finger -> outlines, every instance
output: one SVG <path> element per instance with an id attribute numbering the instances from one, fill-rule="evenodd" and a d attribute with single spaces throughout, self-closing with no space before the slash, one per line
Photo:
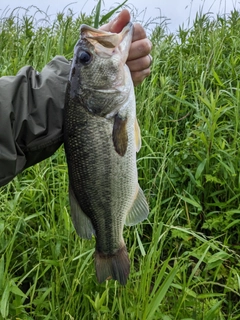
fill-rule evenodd
<path id="1" fill-rule="evenodd" d="M 145 39 L 146 37 L 146 33 L 144 29 L 141 24 L 137 23 L 134 23 L 134 27 L 133 34 L 132 42 L 142 39 Z"/>
<path id="2" fill-rule="evenodd" d="M 147 69 L 140 71 L 135 72 L 131 72 L 132 79 L 134 84 L 134 86 L 136 86 L 142 83 L 143 80 L 150 75 L 150 68 L 147 68 Z"/>
<path id="3" fill-rule="evenodd" d="M 117 17 L 108 23 L 100 27 L 100 29 L 114 33 L 118 33 L 122 31 L 122 30 L 130 20 L 130 14 L 128 10 L 127 9 L 123 9 L 118 15 Z"/>
<path id="4" fill-rule="evenodd" d="M 128 61 L 133 60 L 146 56 L 151 52 L 152 44 L 150 40 L 146 38 L 144 39 L 143 39 L 133 42 L 131 45 L 128 58 Z"/>
<path id="5" fill-rule="evenodd" d="M 145 55 L 147 56 L 141 57 L 141 58 L 128 61 L 127 61 L 126 65 L 127 64 L 131 72 L 134 72 L 144 70 L 150 68 L 151 62 L 152 62 L 150 57 L 148 56 L 150 55 Z"/>

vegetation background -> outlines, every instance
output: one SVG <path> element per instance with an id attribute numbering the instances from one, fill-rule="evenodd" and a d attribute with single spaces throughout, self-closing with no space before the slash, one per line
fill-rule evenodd
<path id="1" fill-rule="evenodd" d="M 93 257 L 95 242 L 79 239 L 74 230 L 69 215 L 68 190 L 68 176 L 63 147 L 53 157 L 26 170 L 6 186 L 0 189 L 0 319 L 28 320 L 39 319 L 137 319 L 141 320 L 200 319 L 240 319 L 240 106 L 240 13 L 235 10 L 227 16 L 214 18 L 209 14 L 197 14 L 193 27 L 187 29 L 179 28 L 177 34 L 168 34 L 166 24 L 156 25 L 150 36 L 153 43 L 153 62 L 151 75 L 136 89 L 137 111 L 142 133 L 143 146 L 138 156 L 139 180 L 148 200 L 151 210 L 149 219 L 135 227 L 125 228 L 124 235 L 131 257 L 131 273 L 125 288 L 112 280 L 98 285 L 95 275 Z M 15 75 L 22 66 L 29 64 L 39 70 L 57 54 L 71 58 L 81 22 L 96 26 L 110 18 L 111 14 L 102 16 L 100 5 L 93 10 L 92 16 L 81 15 L 77 17 L 70 11 L 56 15 L 54 22 L 43 12 L 41 21 L 26 14 L 20 17 L 17 9 L 2 16 L 0 20 L 0 75 Z"/>

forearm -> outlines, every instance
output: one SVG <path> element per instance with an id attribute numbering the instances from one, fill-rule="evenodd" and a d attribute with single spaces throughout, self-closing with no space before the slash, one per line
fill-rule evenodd
<path id="1" fill-rule="evenodd" d="M 20 172 L 26 168 L 37 163 L 50 156 L 55 152 L 62 143 L 63 135 L 63 130 L 62 126 L 63 120 L 63 112 L 66 88 L 70 66 L 69 62 L 64 57 L 55 57 L 49 64 L 45 66 L 41 73 L 37 73 L 32 67 L 23 67 L 16 76 L 6 77 L 0 78 L 0 186 L 7 183 Z"/>

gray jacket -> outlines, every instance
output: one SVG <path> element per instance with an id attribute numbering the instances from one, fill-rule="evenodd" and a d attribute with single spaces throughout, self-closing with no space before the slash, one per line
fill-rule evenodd
<path id="1" fill-rule="evenodd" d="M 26 168 L 35 164 L 52 155 L 59 147 L 63 141 L 63 111 L 67 81 L 70 68 L 70 63 L 63 57 L 57 56 L 43 68 L 42 72 L 39 73 L 29 66 L 23 67 L 16 76 L 5 76 L 0 78 L 0 186 L 4 185 Z"/>

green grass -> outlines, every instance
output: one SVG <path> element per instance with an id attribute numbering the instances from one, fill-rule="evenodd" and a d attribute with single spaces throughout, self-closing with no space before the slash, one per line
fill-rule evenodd
<path id="1" fill-rule="evenodd" d="M 210 15 L 197 15 L 192 29 L 179 29 L 177 35 L 168 34 L 162 26 L 156 27 L 152 34 L 153 50 L 153 63 L 151 76 L 136 89 L 136 95 L 143 145 L 138 157 L 139 181 L 146 194 L 151 210 L 148 220 L 135 227 L 125 228 L 124 235 L 131 258 L 131 272 L 127 286 L 123 287 L 113 280 L 99 285 L 96 280 L 93 260 L 94 242 L 80 239 L 75 233 L 69 214 L 67 170 L 63 148 L 59 149 L 54 156 L 26 170 L 0 191 L 0 319 L 100 319 L 168 320 L 177 319 L 211 320 L 216 319 L 240 319 L 240 134 L 239 127 L 240 105 L 240 27 L 240 14 L 235 10 L 227 18 L 217 17 L 214 21 Z M 83 15 L 76 17 L 70 12 L 66 14 L 60 14 L 51 23 L 45 16 L 41 27 L 35 29 L 34 17 L 24 17 L 19 19 L 14 15 L 2 17 L 0 23 L 0 75 L 15 74 L 22 66 L 29 64 L 40 70 L 55 54 L 62 54 L 70 58 L 78 35 L 79 25 L 83 23 L 94 24 L 94 18 Z"/>

